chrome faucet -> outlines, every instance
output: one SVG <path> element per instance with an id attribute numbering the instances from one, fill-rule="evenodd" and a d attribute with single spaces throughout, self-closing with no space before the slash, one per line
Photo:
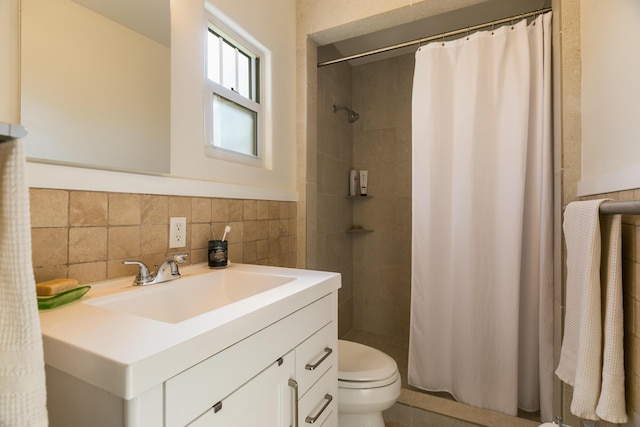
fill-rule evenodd
<path id="1" fill-rule="evenodd" d="M 134 280 L 133 285 L 139 286 L 160 283 L 180 278 L 181 276 L 177 265 L 186 262 L 187 253 L 173 255 L 159 266 L 156 263 L 156 271 L 151 274 L 148 268 L 142 261 L 131 261 L 125 260 L 122 264 L 131 265 L 138 265 L 139 269 Z"/>

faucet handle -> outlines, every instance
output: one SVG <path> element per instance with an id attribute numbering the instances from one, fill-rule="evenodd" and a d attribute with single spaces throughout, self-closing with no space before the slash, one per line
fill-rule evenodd
<path id="1" fill-rule="evenodd" d="M 127 265 L 138 265 L 139 269 L 134 280 L 134 284 L 141 284 L 149 282 L 151 279 L 151 275 L 147 266 L 143 262 L 137 261 L 132 261 L 126 260 L 121 263 Z"/>
<path id="2" fill-rule="evenodd" d="M 176 254 L 172 255 L 171 259 L 178 264 L 181 264 L 186 262 L 186 258 L 187 258 L 189 254 L 187 253 L 182 253 L 180 254 Z"/>
<path id="3" fill-rule="evenodd" d="M 188 253 L 183 253 L 181 254 L 175 254 L 168 258 L 166 262 L 170 267 L 171 271 L 171 276 L 174 278 L 180 278 L 180 273 L 178 268 L 178 264 L 186 263 L 186 258 L 188 255 Z"/>

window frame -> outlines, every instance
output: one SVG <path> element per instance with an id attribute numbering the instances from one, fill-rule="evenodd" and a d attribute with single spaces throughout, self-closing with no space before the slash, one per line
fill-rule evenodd
<path id="1" fill-rule="evenodd" d="M 208 11 L 205 14 L 204 66 L 205 136 L 204 144 L 206 157 L 253 166 L 267 168 L 266 107 L 267 98 L 265 84 L 266 67 L 268 63 L 268 52 L 255 41 L 249 41 L 250 36 L 244 37 L 213 14 Z M 255 126 L 255 133 L 256 155 L 249 154 L 214 145 L 215 121 L 213 107 L 214 99 L 216 95 L 255 113 L 256 117 Z M 252 71 L 250 81 L 250 91 L 256 91 L 250 94 L 250 99 L 239 93 L 209 79 L 209 35 L 210 31 L 252 59 Z M 258 64 L 253 64 L 254 60 Z"/>

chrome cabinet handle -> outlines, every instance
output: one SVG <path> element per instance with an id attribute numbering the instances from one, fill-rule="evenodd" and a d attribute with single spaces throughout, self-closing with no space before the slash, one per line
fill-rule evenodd
<path id="1" fill-rule="evenodd" d="M 333 397 L 329 394 L 325 394 L 324 398 L 326 401 L 325 403 L 318 413 L 314 416 L 307 416 L 305 420 L 307 424 L 308 423 L 311 424 L 315 423 L 322 414 L 333 400 Z"/>
<path id="2" fill-rule="evenodd" d="M 333 351 L 331 348 L 327 347 L 324 350 L 325 353 L 321 359 L 319 360 L 314 364 L 307 364 L 305 367 L 306 370 L 314 370 L 325 360 L 331 355 Z"/>
<path id="3" fill-rule="evenodd" d="M 294 418 L 293 427 L 298 427 L 298 384 L 295 380 L 291 379 L 288 380 L 288 384 L 294 391 Z"/>

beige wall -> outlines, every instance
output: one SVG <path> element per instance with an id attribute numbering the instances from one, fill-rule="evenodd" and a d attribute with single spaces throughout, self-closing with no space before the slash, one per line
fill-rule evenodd
<path id="1" fill-rule="evenodd" d="M 354 201 L 354 223 L 374 232 L 353 235 L 354 285 L 354 324 L 356 328 L 398 337 L 409 338 L 411 255 L 411 97 L 414 62 L 414 55 L 405 55 L 353 68 L 353 108 L 360 113 L 360 120 L 354 124 L 353 162 L 355 169 L 368 169 L 370 199 Z"/>
<path id="2" fill-rule="evenodd" d="M 582 75 L 582 145 L 582 175 L 578 190 L 581 195 L 623 190 L 640 186 L 640 145 L 637 140 L 640 133 L 640 122 L 637 118 L 640 110 L 640 56 L 636 54 L 640 37 L 640 3 L 636 0 L 620 0 L 605 2 L 594 0 L 582 0 L 580 4 Z"/>
<path id="3" fill-rule="evenodd" d="M 109 269 L 110 263 L 115 269 L 121 258 L 138 255 L 142 258 L 160 259 L 169 251 L 161 248 L 168 235 L 168 216 L 173 202 L 182 216 L 189 217 L 191 262 L 202 259 L 205 230 L 212 222 L 219 226 L 228 221 L 234 222 L 236 231 L 242 223 L 242 238 L 233 243 L 242 246 L 242 260 L 252 262 L 251 248 L 245 252 L 245 242 L 256 246 L 256 262 L 290 264 L 297 253 L 298 267 L 306 264 L 307 240 L 311 240 L 315 249 L 317 242 L 314 237 L 307 239 L 307 227 L 317 223 L 315 208 L 307 198 L 308 189 L 317 189 L 316 172 L 309 174 L 317 165 L 317 71 L 315 67 L 315 43 L 306 37 L 314 33 L 318 39 L 338 39 L 371 31 L 437 13 L 438 8 L 453 8 L 482 1 L 427 0 L 418 2 L 406 0 L 387 1 L 335 0 L 328 1 L 298 0 L 296 22 L 297 71 L 296 76 L 297 99 L 296 118 L 297 183 L 299 203 L 274 202 L 265 219 L 264 203 L 261 212 L 257 200 L 242 200 L 242 216 L 238 202 L 230 199 L 225 201 L 229 210 L 215 216 L 217 200 L 210 198 L 166 196 L 166 211 L 161 219 L 143 219 L 142 211 L 125 220 L 115 209 L 111 219 L 108 207 L 130 198 L 129 194 L 32 189 L 34 264 L 39 281 L 67 274 L 81 277 L 83 281 L 92 281 L 121 274 Z M 556 182 L 559 187 L 556 208 L 577 198 L 577 185 L 580 175 L 581 132 L 580 87 L 580 55 L 579 0 L 554 0 L 554 58 L 557 66 L 554 82 L 554 103 L 559 119 L 555 121 L 556 157 Z M 640 425 L 639 382 L 640 365 L 637 320 L 639 315 L 638 267 L 640 261 L 639 225 L 636 218 L 625 220 L 625 312 L 629 411 L 632 416 L 629 426 Z M 17 1 L 0 2 L 0 50 L 9 61 L 0 73 L 0 88 L 9 95 L 0 99 L 0 120 L 14 121 L 18 120 L 18 104 L 17 67 L 10 64 L 17 64 Z M 164 226 L 166 231 L 155 234 L 163 243 L 147 252 L 143 247 L 142 236 L 148 236 L 148 228 L 156 225 Z M 272 237 L 265 238 L 265 228 L 260 233 L 257 222 L 264 221 L 288 221 L 290 229 L 280 236 L 280 228 L 274 225 Z M 557 285 L 555 296 L 556 349 L 561 329 L 562 287 Z M 120 227 L 129 227 L 140 239 L 140 246 L 129 243 L 116 245 Z M 78 235 L 98 236 L 96 246 L 77 248 Z M 580 424 L 571 418 L 567 409 L 570 399 L 565 398 L 564 419 L 576 427 Z M 357 206 L 357 215 L 368 215 L 366 205 L 375 199 Z M 639 190 L 613 196 L 640 198 Z M 255 241 L 251 233 L 251 226 L 246 222 L 256 222 Z M 88 204 L 75 205 L 83 198 L 94 200 Z M 262 257 L 258 244 L 270 254 Z M 372 173 L 371 190 L 374 195 L 375 177 Z M 297 240 L 297 251 L 292 251 L 291 242 Z M 561 234 L 557 226 L 556 242 L 560 242 Z M 56 249 L 55 259 L 51 259 L 50 249 Z M 284 247 L 283 237 L 288 237 L 288 249 Z M 255 221 L 252 214 L 254 201 L 256 205 Z M 147 196 L 138 195 L 133 197 L 142 200 Z M 230 257 L 240 256 L 238 252 L 232 252 Z M 240 238 L 232 232 L 230 239 Z"/>
<path id="4" fill-rule="evenodd" d="M 553 0 L 554 18 L 553 23 L 554 87 L 555 189 L 555 248 L 557 254 L 554 293 L 554 329 L 556 361 L 559 354 L 562 332 L 564 293 L 562 254 L 564 249 L 561 230 L 561 206 L 578 199 L 578 183 L 581 178 L 581 141 L 582 137 L 581 102 L 581 71 L 580 0 Z M 436 0 L 419 2 L 409 5 L 409 1 L 372 2 L 365 7 L 357 0 L 343 1 L 338 5 L 328 2 L 315 2 L 311 0 L 298 0 L 298 38 L 299 60 L 298 85 L 312 93 L 315 89 L 315 76 L 312 58 L 315 54 L 315 45 L 306 37 L 311 34 L 314 39 L 323 43 L 337 40 L 421 17 L 418 13 L 408 20 L 404 14 L 408 8 L 415 12 L 444 3 Z M 628 426 L 640 426 L 640 397 L 638 377 L 640 362 L 638 347 L 638 285 L 637 274 L 640 256 L 638 218 L 625 218 L 624 232 L 625 272 L 625 336 L 628 410 L 631 418 Z M 554 392 L 554 415 L 562 415 L 568 423 L 577 427 L 582 424 L 570 415 L 571 389 L 556 381 Z M 298 136 L 305 135 L 309 144 L 315 144 L 315 132 L 306 133 L 306 127 L 316 127 L 314 119 L 317 115 L 311 114 L 308 121 L 303 121 Z M 365 299 L 370 289 L 358 289 L 360 267 L 354 257 L 354 298 L 357 302 L 360 291 Z M 607 195 L 616 198 L 640 198 L 640 189 Z M 355 209 L 354 218 L 366 214 L 368 202 Z M 304 104 L 299 104 L 298 113 L 299 120 L 306 115 Z M 355 313 L 355 325 L 360 327 L 359 312 L 356 304 Z M 354 108 L 362 114 L 362 107 L 354 96 Z M 359 83 L 358 78 L 354 77 L 354 94 Z M 359 137 L 356 125 L 354 137 L 355 145 Z M 358 251 L 357 240 L 354 244 L 354 254 Z M 358 164 L 358 157 L 354 155 L 354 164 Z M 372 179 L 372 195 L 375 186 Z M 354 70 L 354 76 L 358 75 L 358 71 Z"/>
<path id="5" fill-rule="evenodd" d="M 348 123 L 345 111 L 333 112 L 333 105 L 352 107 L 352 69 L 347 63 L 334 66 L 318 69 L 318 110 L 317 114 L 318 128 L 316 161 L 317 181 L 316 201 L 317 224 L 315 232 L 316 245 L 309 254 L 309 268 L 339 272 L 342 276 L 342 287 L 339 292 L 339 335 L 342 336 L 353 327 L 353 258 L 352 254 L 353 242 L 358 237 L 344 232 L 353 224 L 353 202 L 348 196 L 348 180 L 349 172 L 353 167 L 353 134 L 354 124 Z"/>
<path id="6" fill-rule="evenodd" d="M 188 252 L 188 263 L 207 262 L 207 245 L 213 227 L 217 238 L 221 238 L 226 224 L 232 226 L 227 238 L 229 242 L 229 258 L 230 262 L 296 267 L 296 203 L 290 202 L 133 194 L 42 189 L 30 189 L 32 235 L 32 257 L 36 282 L 65 277 L 77 278 L 81 284 L 136 274 L 136 267 L 122 265 L 123 260 L 141 260 L 151 267 L 162 262 L 171 254 Z M 186 248 L 169 249 L 169 217 L 186 217 L 187 225 Z"/>
<path id="7" fill-rule="evenodd" d="M 561 207 L 572 201 L 578 200 L 578 186 L 582 176 L 582 102 L 581 13 L 581 0 L 554 0 L 554 60 L 559 66 L 554 69 L 554 106 L 556 117 L 554 134 L 556 149 L 555 185 L 557 189 L 556 204 L 556 232 L 554 237 L 557 259 L 554 299 L 554 351 L 557 364 L 561 345 L 564 299 L 566 284 L 564 280 L 564 246 L 561 229 Z M 640 292 L 640 216 L 624 216 L 623 221 L 623 265 L 626 397 L 629 420 L 625 427 L 640 426 L 640 331 L 638 327 Z M 573 389 L 556 379 L 554 406 L 554 414 L 561 414 L 568 425 L 579 426 L 583 424 L 569 412 Z M 595 195 L 590 198 L 606 197 L 619 200 L 640 199 L 640 189 Z M 613 424 L 599 421 L 598 427 L 608 427 Z"/>

